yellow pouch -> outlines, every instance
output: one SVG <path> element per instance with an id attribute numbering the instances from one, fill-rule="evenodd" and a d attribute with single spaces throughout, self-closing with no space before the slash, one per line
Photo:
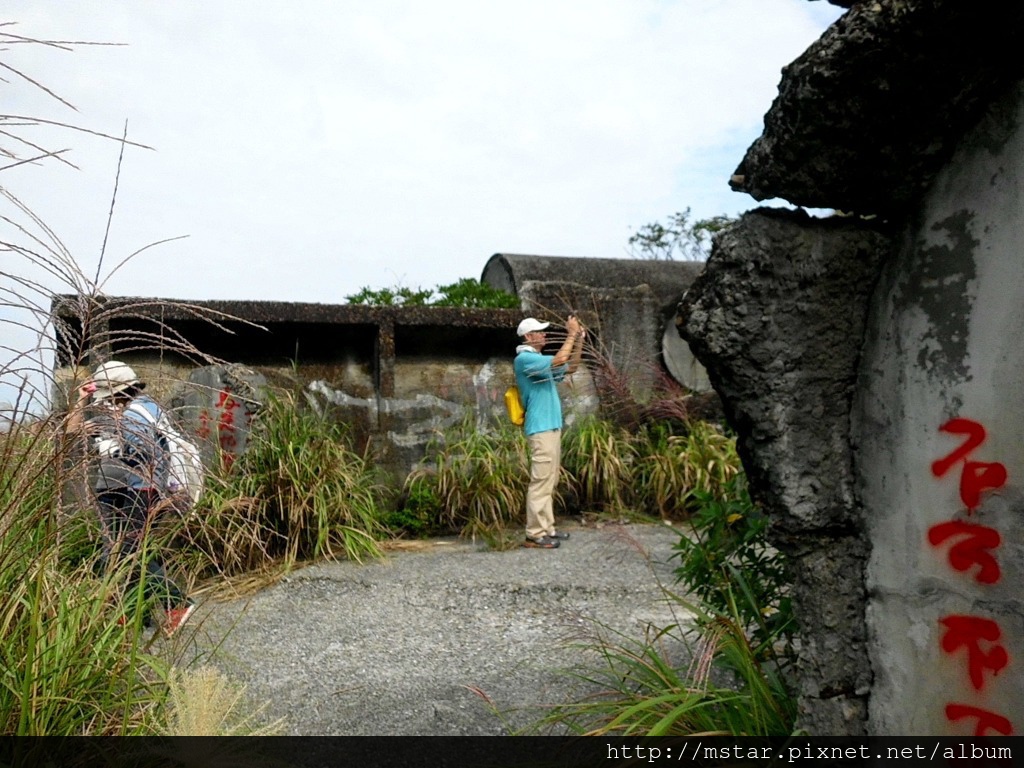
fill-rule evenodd
<path id="1" fill-rule="evenodd" d="M 513 385 L 508 388 L 504 395 L 505 404 L 510 421 L 515 425 L 522 426 L 525 421 L 525 412 L 520 397 L 518 388 Z"/>

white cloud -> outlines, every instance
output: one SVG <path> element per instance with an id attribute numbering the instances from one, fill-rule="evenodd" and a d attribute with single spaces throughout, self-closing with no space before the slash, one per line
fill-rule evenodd
<path id="1" fill-rule="evenodd" d="M 761 118 L 775 96 L 781 69 L 812 42 L 841 9 L 805 0 L 528 0 L 517 3 L 304 0 L 271 4 L 226 0 L 166 3 L 155 0 L 82 0 L 62 4 L 9 0 L 4 10 L 20 35 L 127 43 L 122 47 L 82 47 L 73 52 L 21 46 L 2 56 L 62 94 L 81 110 L 77 115 L 20 86 L 5 86 L 5 110 L 54 116 L 118 135 L 127 119 L 130 137 L 156 148 L 126 150 L 108 249 L 114 259 L 154 241 L 185 234 L 188 238 L 153 250 L 111 280 L 108 289 L 115 294 L 337 302 L 364 285 L 432 285 L 478 274 L 493 251 L 620 257 L 634 228 L 689 206 L 700 216 L 747 209 L 753 202 L 728 190 L 728 177 L 762 127 Z M 55 143 L 72 147 L 78 173 L 54 165 L 6 171 L 0 182 L 28 200 L 90 270 L 102 243 L 118 154 L 116 143 L 64 133 Z"/>

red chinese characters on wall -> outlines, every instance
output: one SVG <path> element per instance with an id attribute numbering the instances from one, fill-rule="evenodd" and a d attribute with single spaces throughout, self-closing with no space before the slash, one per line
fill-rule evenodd
<path id="1" fill-rule="evenodd" d="M 966 435 L 966 439 L 961 446 L 942 459 L 932 463 L 932 473 L 937 477 L 943 477 L 958 462 L 963 460 L 960 481 L 960 496 L 970 515 L 980 506 L 980 498 L 983 491 L 1002 487 L 1007 482 L 1007 471 L 1001 463 L 970 461 L 967 457 L 986 440 L 986 431 L 980 423 L 962 418 L 955 418 L 938 428 L 943 432 Z"/>
<path id="2" fill-rule="evenodd" d="M 220 391 L 214 409 L 217 414 L 216 418 L 212 418 L 208 410 L 204 409 L 200 414 L 199 420 L 200 424 L 197 434 L 201 439 L 207 439 L 214 435 L 221 450 L 223 460 L 226 466 L 230 467 L 236 457 L 239 444 L 239 440 L 237 432 L 237 412 L 243 404 L 233 397 L 229 391 Z"/>
<path id="3" fill-rule="evenodd" d="M 996 674 L 1008 665 L 1008 655 L 1004 647 L 996 643 L 1002 635 L 999 625 L 993 620 L 974 616 L 952 615 L 939 620 L 945 628 L 941 643 L 943 650 L 948 653 L 956 653 L 962 649 L 966 654 L 969 677 L 973 688 L 980 691 L 984 687 L 986 673 Z"/>
<path id="4" fill-rule="evenodd" d="M 930 527 L 928 534 L 929 543 L 936 547 L 945 544 L 949 539 L 953 542 L 948 549 L 948 560 L 953 569 L 962 572 L 971 572 L 976 581 L 983 584 L 996 584 L 1001 578 L 1001 570 L 993 551 L 1001 545 L 1001 537 L 998 531 L 989 527 L 958 520 L 953 520 Z"/>
<path id="5" fill-rule="evenodd" d="M 1010 656 L 1000 641 L 1003 635 L 999 622 L 987 617 L 955 614 L 940 618 L 941 651 L 962 661 L 966 679 L 976 692 L 984 692 L 993 679 L 1010 664 Z M 999 531 L 989 526 L 958 519 L 954 519 L 929 527 L 927 538 L 932 547 L 945 549 L 947 560 L 952 569 L 983 585 L 997 584 L 1002 576 L 997 555 L 1003 541 Z M 959 495 L 969 517 L 977 513 L 984 493 L 1006 485 L 1008 475 L 1003 463 L 972 460 L 972 455 L 986 441 L 986 430 L 979 422 L 963 418 L 954 418 L 942 425 L 939 431 L 954 435 L 964 435 L 964 440 L 957 448 L 931 465 L 932 476 L 943 479 L 956 465 L 960 468 Z M 950 702 L 944 708 L 948 722 L 973 721 L 974 736 L 1013 735 L 1013 725 L 1007 717 L 972 704 Z"/>

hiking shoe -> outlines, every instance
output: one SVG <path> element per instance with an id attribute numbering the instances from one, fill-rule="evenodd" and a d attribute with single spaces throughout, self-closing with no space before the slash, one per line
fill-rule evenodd
<path id="1" fill-rule="evenodd" d="M 542 537 L 535 539 L 528 537 L 524 541 L 523 546 L 529 548 L 541 548 L 552 549 L 560 547 L 560 543 L 557 539 L 547 536 L 542 536 Z"/>
<path id="2" fill-rule="evenodd" d="M 132 614 L 122 614 L 117 617 L 116 622 L 118 626 L 124 627 L 133 625 L 135 622 L 135 616 Z M 148 613 L 142 615 L 141 626 L 146 629 L 153 627 L 153 623 L 152 616 Z"/>
<path id="3" fill-rule="evenodd" d="M 570 538 L 570 534 L 567 532 L 555 532 L 548 535 L 548 539 L 549 538 L 561 541 L 567 540 Z"/>
<path id="4" fill-rule="evenodd" d="M 193 604 L 186 604 L 184 607 L 170 609 L 166 613 L 166 618 L 163 627 L 163 631 L 166 637 L 171 637 L 189 618 L 195 610 L 196 606 Z"/>

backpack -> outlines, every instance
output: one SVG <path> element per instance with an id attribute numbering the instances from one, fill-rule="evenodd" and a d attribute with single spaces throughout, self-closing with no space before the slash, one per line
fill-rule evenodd
<path id="1" fill-rule="evenodd" d="M 525 422 L 525 410 L 523 406 L 517 386 L 513 385 L 506 390 L 504 397 L 506 408 L 510 421 L 517 426 L 522 426 Z"/>
<path id="2" fill-rule="evenodd" d="M 193 506 L 201 496 L 205 481 L 205 471 L 199 449 L 195 444 L 188 440 L 174 427 L 166 413 L 161 409 L 159 420 L 142 404 L 134 402 L 128 408 L 141 416 L 155 429 L 161 445 L 166 451 L 168 469 L 164 484 L 164 490 L 171 496 L 186 500 L 189 507 Z"/>

